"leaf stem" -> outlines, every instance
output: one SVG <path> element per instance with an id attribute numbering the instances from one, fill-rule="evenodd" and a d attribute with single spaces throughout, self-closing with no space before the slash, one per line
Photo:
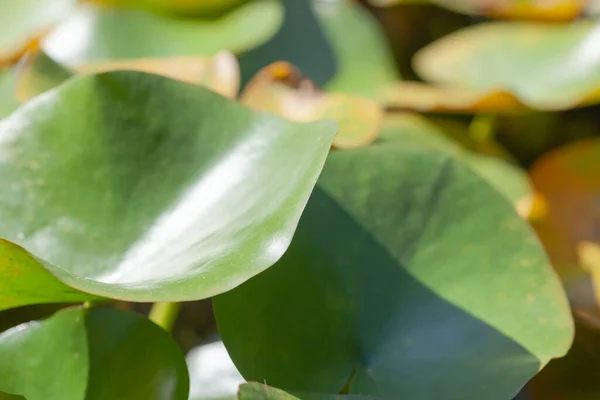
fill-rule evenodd
<path id="1" fill-rule="evenodd" d="M 169 332 L 173 329 L 178 315 L 181 308 L 181 303 L 171 302 L 158 302 L 153 305 L 148 318 L 158 325 L 162 327 L 165 331 Z"/>

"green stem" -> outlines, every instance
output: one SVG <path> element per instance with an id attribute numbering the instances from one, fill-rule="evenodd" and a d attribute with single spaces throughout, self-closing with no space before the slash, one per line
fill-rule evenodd
<path id="1" fill-rule="evenodd" d="M 149 319 L 153 321 L 167 331 L 170 332 L 174 326 L 181 307 L 181 303 L 162 302 L 158 302 L 153 305 L 149 315 Z"/>
<path id="2" fill-rule="evenodd" d="M 494 131 L 496 119 L 495 115 L 483 114 L 477 114 L 473 119 L 468 128 L 470 137 L 476 142 L 480 143 L 488 141 L 494 137 Z"/>

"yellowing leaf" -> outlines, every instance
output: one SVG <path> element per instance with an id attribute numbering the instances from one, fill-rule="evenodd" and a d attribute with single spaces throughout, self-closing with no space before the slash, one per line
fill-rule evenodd
<path id="1" fill-rule="evenodd" d="M 190 83 L 200 84 L 226 97 L 236 98 L 240 84 L 240 77 L 239 66 L 234 55 L 224 50 L 213 57 L 183 57 L 161 58 L 148 58 L 87 63 L 78 68 L 81 73 L 94 73 L 121 70 L 132 70 L 156 74 Z"/>
<path id="2" fill-rule="evenodd" d="M 519 100 L 509 93 L 501 91 L 494 91 L 486 92 L 447 86 L 435 86 L 417 82 L 399 82 L 385 89 L 384 102 L 388 107 L 427 112 L 477 113 L 482 112 L 505 113 L 511 113 L 521 110 L 528 109 Z"/>
<path id="3" fill-rule="evenodd" d="M 600 39 L 600 24 L 592 21 L 580 21 L 568 24 L 541 24 L 521 22 L 486 23 L 467 28 L 447 36 L 419 51 L 414 58 L 414 66 L 417 73 L 425 79 L 438 85 L 446 85 L 468 90 L 487 93 L 499 91 L 509 93 L 531 108 L 547 110 L 561 110 L 598 102 L 600 98 L 600 48 L 597 44 Z"/>
<path id="4" fill-rule="evenodd" d="M 241 96 L 241 103 L 258 110 L 272 112 L 298 122 L 308 122 L 323 119 L 331 119 L 338 122 L 339 130 L 332 144 L 338 148 L 346 148 L 359 147 L 367 145 L 375 140 L 379 131 L 383 117 L 383 110 L 373 101 L 360 97 L 338 93 L 328 94 L 322 92 L 315 88 L 311 81 L 303 78 L 299 70 L 285 62 L 279 62 L 266 67 L 257 74 L 249 83 Z"/>

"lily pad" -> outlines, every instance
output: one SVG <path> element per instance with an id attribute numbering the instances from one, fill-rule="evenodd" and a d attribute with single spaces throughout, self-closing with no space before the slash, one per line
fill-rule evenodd
<path id="1" fill-rule="evenodd" d="M 378 400 L 374 398 L 369 397 L 350 395 L 331 395 L 309 394 L 292 394 L 279 389 L 262 384 L 253 382 L 240 385 L 239 392 L 237 399 L 240 400 Z"/>
<path id="2" fill-rule="evenodd" d="M 490 93 L 497 92 L 509 93 L 531 108 L 550 110 L 566 109 L 598 102 L 600 98 L 600 50 L 596 44 L 600 36 L 600 25 L 593 21 L 579 21 L 569 24 L 539 24 L 522 22 L 500 23 L 486 23 L 467 28 L 443 38 L 419 51 L 414 59 L 414 68 L 420 76 L 434 83 Z"/>
<path id="3" fill-rule="evenodd" d="M 210 297 L 234 287 L 272 265 L 286 250 L 305 204 L 319 174 L 336 131 L 335 123 L 325 121 L 309 124 L 294 123 L 272 115 L 255 112 L 199 86 L 139 72 L 110 72 L 74 78 L 47 94 L 36 97 L 0 123 L 0 186 L 7 188 L 0 194 L 0 236 L 20 245 L 40 259 L 38 274 L 51 273 L 73 288 L 98 295 L 132 301 L 183 301 Z M 29 273 L 16 272 L 7 285 L 17 288 L 37 279 L 38 273 L 34 267 Z M 8 290 L 0 293 L 0 303 L 19 294 Z M 35 303 L 35 298 L 20 300 Z"/>
<path id="4" fill-rule="evenodd" d="M 0 66 L 15 61 L 23 55 L 27 49 L 70 13 L 75 7 L 77 0 L 0 0 L 0 43 Z"/>
<path id="5" fill-rule="evenodd" d="M 480 154 L 451 140 L 448 134 L 426 119 L 416 114 L 401 113 L 387 115 L 380 134 L 381 140 L 411 146 L 435 149 L 456 158 L 472 169 L 509 200 L 513 204 L 520 215 L 526 217 L 530 210 L 533 191 L 527 175 L 523 169 L 508 161 L 495 155 Z"/>
<path id="6" fill-rule="evenodd" d="M 75 308 L 59 312 L 45 321 L 27 323 L 5 331 L 0 337 L 0 389 L 8 393 L 24 395 L 28 400 L 96 400 L 112 398 L 186 400 L 188 393 L 188 379 L 184 356 L 169 334 L 139 314 L 100 308 L 87 309 Z"/>
<path id="7" fill-rule="evenodd" d="M 530 20 L 553 21 L 568 21 L 574 19 L 584 12 L 588 4 L 594 2 L 589 0 L 496 0 L 492 1 L 480 0 L 370 0 L 371 4 L 381 7 L 405 3 L 412 3 L 416 2 L 431 3 L 459 12 L 474 15 L 484 15 L 493 18 L 524 19 Z"/>
<path id="8" fill-rule="evenodd" d="M 184 19 L 158 15 L 145 10 L 112 8 L 89 4 L 83 6 L 42 41 L 42 49 L 52 58 L 65 65 L 74 66 L 89 62 L 117 60 L 129 60 L 139 58 L 159 58 L 185 56 L 212 56 L 223 50 L 228 50 L 235 53 L 253 48 L 268 40 L 277 30 L 282 22 L 282 8 L 277 0 L 261 0 L 248 3 L 215 20 Z"/>
<path id="9" fill-rule="evenodd" d="M 338 132 L 333 142 L 335 148 L 353 148 L 367 145 L 375 140 L 379 131 L 384 114 L 383 110 L 376 102 L 361 97 L 339 93 L 325 93 L 317 89 L 311 81 L 303 78 L 299 70 L 288 63 L 278 62 L 263 68 L 246 86 L 241 96 L 241 103 L 255 109 L 275 113 L 289 119 L 300 122 L 307 122 L 325 119 L 335 120 L 339 126 Z"/>
<path id="10" fill-rule="evenodd" d="M 480 113 L 510 114 L 529 109 L 511 94 L 500 91 L 493 91 L 489 92 L 472 90 L 458 87 L 436 86 L 418 82 L 407 82 L 398 82 L 387 86 L 382 92 L 382 102 L 388 107 L 393 109 L 412 110 L 421 112 L 450 113 L 465 113 L 469 114 Z"/>
<path id="11" fill-rule="evenodd" d="M 394 59 L 386 38 L 378 23 L 363 6 L 356 2 L 349 0 L 336 0 L 332 1 L 315 1 L 315 7 L 316 13 L 332 48 L 337 61 L 337 71 L 332 80 L 327 83 L 325 90 L 351 94 L 377 101 L 381 100 L 383 89 L 401 79 L 396 69 Z"/>
<path id="12" fill-rule="evenodd" d="M 375 396 L 384 399 L 427 399 L 440 398 L 470 400 L 508 400 L 552 358 L 566 354 L 573 336 L 572 320 L 566 297 L 531 227 L 519 217 L 505 198 L 459 160 L 438 151 L 391 141 L 331 153 L 317 187 L 310 199 L 290 248 L 276 265 L 237 288 L 213 299 L 220 334 L 235 364 L 245 378 L 292 391 L 334 394 L 347 387 L 348 393 Z"/>

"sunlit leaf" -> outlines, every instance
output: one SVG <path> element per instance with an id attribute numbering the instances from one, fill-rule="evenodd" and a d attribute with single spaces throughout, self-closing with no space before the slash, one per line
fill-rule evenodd
<path id="1" fill-rule="evenodd" d="M 73 288 L 103 296 L 134 301 L 175 301 L 205 298 L 228 290 L 272 265 L 287 248 L 303 208 L 318 176 L 336 131 L 335 124 L 329 121 L 307 124 L 294 123 L 275 116 L 255 112 L 199 86 L 139 72 L 112 72 L 72 79 L 45 95 L 36 97 L 0 123 L 0 187 L 0 236 L 22 246 L 44 262 L 27 273 L 16 273 L 7 284 L 9 290 L 0 292 L 0 303 L 19 295 L 9 289 L 28 284 L 48 271 Z M 14 246 L 2 241 L 0 247 Z"/>
<path id="2" fill-rule="evenodd" d="M 49 56 L 61 63 L 74 66 L 93 61 L 128 60 L 139 58 L 158 58 L 188 56 L 212 56 L 223 50 L 228 50 L 235 53 L 256 47 L 268 39 L 277 31 L 282 21 L 282 8 L 277 0 L 262 0 L 248 3 L 215 20 L 180 19 L 158 15 L 144 10 L 110 8 L 88 4 L 82 7 L 48 36 L 42 43 L 43 49 Z"/>
<path id="3" fill-rule="evenodd" d="M 241 103 L 258 110 L 272 112 L 298 122 L 307 122 L 325 119 L 337 121 L 339 128 L 338 132 L 332 144 L 338 148 L 348 148 L 365 146 L 374 141 L 378 134 L 383 116 L 383 110 L 374 102 L 364 98 L 338 93 L 327 94 L 316 89 L 311 81 L 303 78 L 299 70 L 287 63 L 279 62 L 266 67 L 258 73 L 254 79 L 249 82 L 241 96 Z"/>
<path id="4" fill-rule="evenodd" d="M 171 13 L 189 16 L 215 16 L 251 0 L 81 0 L 90 3 L 101 4 L 116 7 L 127 7 L 144 8 L 165 13 Z"/>
<path id="5" fill-rule="evenodd" d="M 493 1 L 485 0 L 370 0 L 371 4 L 381 7 L 399 4 L 419 2 L 436 4 L 458 12 L 475 15 L 483 15 L 495 18 L 521 19 L 550 21 L 566 21 L 571 20 L 583 13 L 589 0 L 491 0 Z"/>
<path id="6" fill-rule="evenodd" d="M 245 382 L 230 358 L 221 340 L 210 344 L 205 344 L 191 350 L 186 357 L 188 367 L 190 376 L 190 400 L 233 400 L 236 396 L 239 385 Z"/>
<path id="7" fill-rule="evenodd" d="M 231 53 L 225 51 L 219 53 L 213 57 L 174 57 L 168 58 L 123 60 L 99 62 L 94 62 L 82 65 L 75 70 L 69 69 L 59 64 L 43 52 L 37 52 L 25 64 L 20 75 L 17 90 L 17 96 L 23 102 L 60 84 L 77 73 L 86 74 L 122 70 L 131 70 L 157 74 L 186 82 L 202 85 L 226 97 L 233 98 L 237 96 L 240 84 L 239 67 L 235 58 Z"/>
<path id="8" fill-rule="evenodd" d="M 317 0 L 314 5 L 321 24 L 332 47 L 337 60 L 337 72 L 331 81 L 326 85 L 326 90 L 353 94 L 373 100 L 380 101 L 382 96 L 382 90 L 389 85 L 399 80 L 399 75 L 396 70 L 394 60 L 388 43 L 376 20 L 359 3 L 349 0 L 341 0 L 327 1 Z"/>
<path id="9" fill-rule="evenodd" d="M 598 256 L 600 243 L 600 232 L 598 226 L 600 215 L 600 203 L 597 198 L 600 191 L 600 139 L 590 139 L 572 143 L 542 156 L 532 167 L 530 173 L 535 188 L 545 200 L 547 211 L 546 216 L 534 225 L 557 271 L 563 280 L 568 294 L 576 312 L 596 309 L 600 303 L 600 260 Z"/>
<path id="10" fill-rule="evenodd" d="M 102 400 L 119 398 L 137 400 L 158 399 L 187 400 L 189 386 L 186 365 L 182 352 L 166 332 L 139 314 L 100 308 L 85 309 L 75 308 L 59 312 L 45 321 L 27 323 L 0 333 L 0 391 L 23 395 L 29 400 Z"/>
<path id="11" fill-rule="evenodd" d="M 567 24 L 502 23 L 486 23 L 465 29 L 441 39 L 417 53 L 414 62 L 416 71 L 425 79 L 440 85 L 449 85 L 474 91 L 510 93 L 526 105 L 535 108 L 550 110 L 565 109 L 597 102 L 600 98 L 600 47 L 596 46 L 600 36 L 600 26 L 591 21 L 581 21 Z"/>
<path id="12" fill-rule="evenodd" d="M 0 0 L 0 67 L 5 63 L 17 60 L 28 48 L 35 47 L 39 39 L 73 10 L 77 0 Z"/>
<path id="13" fill-rule="evenodd" d="M 236 366 L 245 378 L 290 390 L 334 394 L 346 387 L 350 394 L 370 395 L 387 399 L 432 399 L 440 397 L 467 400 L 509 400 L 551 358 L 565 354 L 570 345 L 573 332 L 570 310 L 561 287 L 533 231 L 498 192 L 457 159 L 436 150 L 387 141 L 356 149 L 332 152 L 306 208 L 290 248 L 276 265 L 231 291 L 213 299 L 219 331 Z"/>
<path id="14" fill-rule="evenodd" d="M 506 113 L 512 113 L 527 109 L 524 105 L 511 94 L 500 91 L 480 91 L 448 86 L 436 86 L 418 82 L 398 82 L 385 88 L 382 93 L 382 101 L 386 106 L 397 109 L 413 110 L 423 112 L 477 113 L 481 112 Z"/>

